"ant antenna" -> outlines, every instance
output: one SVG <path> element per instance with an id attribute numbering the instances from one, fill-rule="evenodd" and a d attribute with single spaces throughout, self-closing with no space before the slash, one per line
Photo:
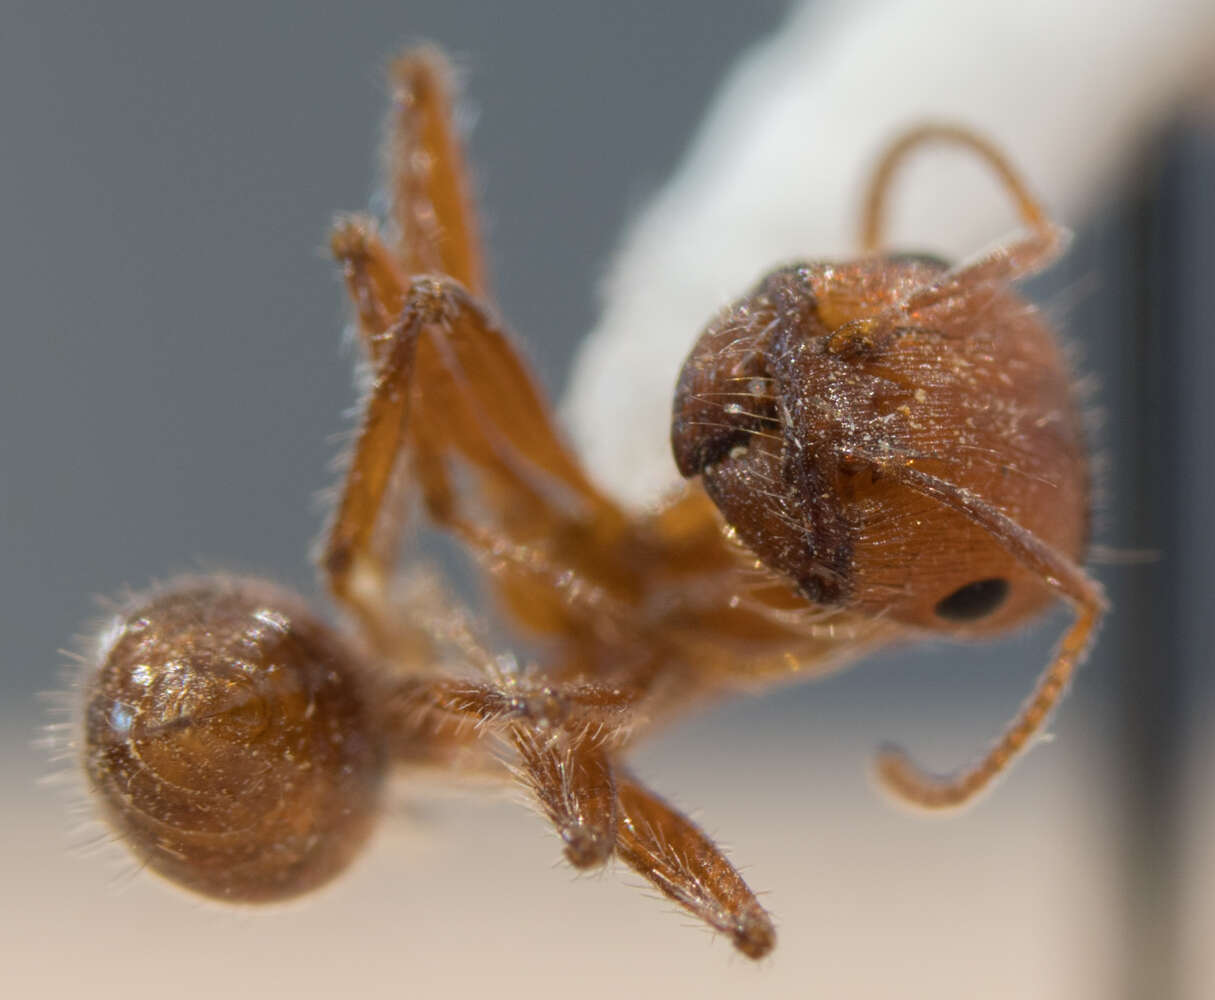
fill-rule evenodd
<path id="1" fill-rule="evenodd" d="M 991 167 L 1012 197 L 1025 224 L 1041 236 L 1053 237 L 1054 229 L 1039 203 L 1029 192 L 1023 180 L 1002 152 L 987 139 L 962 126 L 943 123 L 926 123 L 902 134 L 885 150 L 869 183 L 862 216 L 861 245 L 864 254 L 877 254 L 882 247 L 888 193 L 894 172 L 914 148 L 931 143 L 950 143 L 960 145 L 975 153 Z"/>
<path id="2" fill-rule="evenodd" d="M 934 775 L 917 766 L 900 747 L 884 746 L 879 752 L 876 762 L 878 777 L 888 790 L 907 803 L 932 811 L 962 806 L 984 791 L 1039 732 L 1066 689 L 1075 670 L 1087 652 L 1106 604 L 1102 589 L 1080 567 L 987 502 L 952 484 L 907 465 L 882 464 L 880 468 L 905 486 L 960 513 L 987 531 L 1027 568 L 1076 606 L 1076 620 L 1064 635 L 1050 665 L 1044 670 L 1027 701 L 993 746 L 974 764 L 952 775 Z"/>

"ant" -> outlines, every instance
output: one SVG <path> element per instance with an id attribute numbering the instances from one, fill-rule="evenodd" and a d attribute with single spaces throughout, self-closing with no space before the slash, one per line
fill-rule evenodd
<path id="1" fill-rule="evenodd" d="M 1100 588 L 1079 567 L 1089 531 L 1089 467 L 1070 376 L 1050 328 L 1008 284 L 1047 265 L 1065 243 L 1000 151 L 964 128 L 933 124 L 907 131 L 881 158 L 863 214 L 863 256 L 853 262 L 796 264 L 776 270 L 711 322 L 690 353 L 675 391 L 671 444 L 687 488 L 654 511 L 629 512 L 603 492 L 564 442 L 524 361 L 492 311 L 460 145 L 453 131 L 447 63 L 434 49 L 409 50 L 392 65 L 391 135 L 386 149 L 390 221 L 341 217 L 330 240 L 351 299 L 369 380 L 348 468 L 317 556 L 321 577 L 349 627 L 326 625 L 296 597 L 260 580 L 219 576 L 184 578 L 127 602 L 98 637 L 84 683 L 79 755 L 105 818 L 146 867 L 183 887 L 224 901 L 251 902 L 291 898 L 331 880 L 358 852 L 374 825 L 386 772 L 436 768 L 521 782 L 560 835 L 569 864 L 584 870 L 618 858 L 753 959 L 774 947 L 773 921 L 722 852 L 695 824 L 645 785 L 624 763 L 630 744 L 654 727 L 712 698 L 820 674 L 878 645 L 926 634 L 982 638 L 1021 623 L 1061 596 L 1076 614 L 1028 703 L 977 764 L 951 776 L 930 776 L 893 748 L 879 756 L 878 773 L 893 794 L 928 809 L 962 805 L 982 791 L 1041 728 L 1087 648 L 1105 604 Z M 1027 234 L 957 268 L 929 256 L 885 253 L 881 234 L 891 176 L 909 152 L 931 141 L 964 145 L 994 169 L 1018 206 Z M 476 557 L 514 635 L 536 651 L 527 663 L 487 650 L 463 609 L 432 576 L 400 569 L 400 542 L 414 507 Z"/>

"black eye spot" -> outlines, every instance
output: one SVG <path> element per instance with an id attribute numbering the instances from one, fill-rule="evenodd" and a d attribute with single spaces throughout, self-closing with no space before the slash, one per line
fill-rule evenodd
<path id="1" fill-rule="evenodd" d="M 1008 581 L 1002 578 L 990 578 L 972 582 L 959 588 L 936 604 L 934 611 L 938 616 L 947 620 L 963 622 L 977 620 L 993 612 L 1004 602 L 1009 590 Z"/>

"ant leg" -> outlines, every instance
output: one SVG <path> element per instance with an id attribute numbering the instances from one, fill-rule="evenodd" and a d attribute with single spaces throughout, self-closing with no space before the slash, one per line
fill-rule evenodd
<path id="1" fill-rule="evenodd" d="M 586 869 L 604 864 L 615 850 L 618 821 L 616 787 L 612 769 L 604 748 L 587 733 L 549 732 L 534 726 L 513 726 L 510 736 L 518 754 L 520 781 L 530 789 L 544 813 L 562 837 L 566 859 L 577 869 Z"/>
<path id="2" fill-rule="evenodd" d="M 451 122 L 447 63 L 438 49 L 424 48 L 405 53 L 394 62 L 390 71 L 393 105 L 390 138 L 384 153 L 393 214 L 401 237 L 396 258 L 379 237 L 373 220 L 358 215 L 338 220 L 331 237 L 331 250 L 341 265 L 367 355 L 376 373 L 386 362 L 393 337 L 392 328 L 404 308 L 409 275 L 428 271 L 452 276 L 476 293 L 485 286 L 472 204 L 466 193 L 463 158 Z M 372 475 L 371 489 L 353 490 L 348 482 L 341 516 L 360 553 L 356 568 L 339 572 L 326 570 L 333 595 L 355 613 L 381 650 L 399 645 L 386 593 L 404 512 L 393 478 L 399 476 L 399 442 L 384 440 L 388 450 L 371 456 L 376 446 L 362 449 L 348 472 L 349 479 Z M 333 550 L 332 538 L 326 545 L 326 559 Z M 365 521 L 357 530 L 350 522 Z"/>
<path id="3" fill-rule="evenodd" d="M 520 545 L 542 549 L 550 539 L 562 539 L 568 552 L 594 564 L 611 529 L 624 526 L 624 515 L 591 486 L 580 466 L 557 435 L 546 406 L 509 340 L 467 290 L 449 278 L 414 278 L 401 311 L 380 340 L 376 372 L 344 486 L 320 557 L 332 594 L 374 630 L 392 561 L 375 542 L 401 452 L 409 445 L 413 470 L 432 519 L 448 529 L 489 518 L 496 532 Z M 536 591 L 536 581 L 528 577 L 530 591 Z"/>
<path id="4" fill-rule="evenodd" d="M 403 306 L 404 292 L 410 275 L 423 273 L 446 275 L 460 282 L 475 295 L 484 296 L 486 285 L 473 204 L 468 194 L 467 171 L 452 120 L 449 79 L 451 70 L 439 49 L 426 47 L 403 53 L 390 68 L 392 103 L 390 135 L 384 151 L 384 170 L 399 241 L 394 255 L 378 236 L 374 220 L 361 215 L 338 219 L 331 237 L 331 251 L 343 267 L 348 291 L 355 305 L 361 331 L 373 361 L 375 338 L 384 334 Z"/>
<path id="5" fill-rule="evenodd" d="M 555 684 L 546 677 L 533 677 L 493 654 L 480 642 L 462 608 L 427 575 L 415 573 L 406 579 L 407 586 L 400 595 L 410 611 L 425 622 L 432 654 L 422 662 L 437 666 L 453 655 L 459 663 L 475 668 L 487 680 L 412 673 L 396 677 L 383 687 L 377 701 L 386 723 L 393 759 L 412 765 L 442 765 L 468 772 L 494 773 L 498 778 L 513 776 L 530 789 L 567 844 L 566 855 L 576 867 L 588 867 L 609 857 L 615 840 L 615 793 L 605 753 L 624 744 L 639 721 L 635 705 L 644 692 L 640 685 L 609 685 L 583 682 Z M 504 745 L 513 747 L 514 753 L 502 753 Z"/>
<path id="6" fill-rule="evenodd" d="M 359 330 L 367 356 L 374 365 L 380 361 L 385 335 L 404 306 L 405 282 L 391 253 L 377 234 L 375 221 L 365 216 L 354 215 L 338 218 L 330 235 L 331 252 L 341 266 L 348 294 L 354 306 Z"/>
<path id="7" fill-rule="evenodd" d="M 492 534 L 495 549 L 507 540 L 518 553 L 560 547 L 563 569 L 542 579 L 512 563 L 498 573 L 500 591 L 521 620 L 542 631 L 562 630 L 573 612 L 550 578 L 571 581 L 592 577 L 627 526 L 624 513 L 594 489 L 554 427 L 548 407 L 514 348 L 476 296 L 485 284 L 461 152 L 451 123 L 447 64 L 436 51 L 426 49 L 405 53 L 392 67 L 394 105 L 386 159 L 392 211 L 401 235 L 394 252 L 381 241 L 369 219 L 354 217 L 339 221 L 331 243 L 341 263 L 375 379 L 343 493 L 321 555 L 331 592 L 363 621 L 371 635 L 390 642 L 393 626 L 386 598 L 404 504 L 396 503 L 403 480 L 401 455 L 408 449 L 410 478 L 419 484 L 431 518 L 481 552 Z"/>
<path id="8" fill-rule="evenodd" d="M 518 781 L 529 790 L 565 843 L 565 856 L 574 867 L 584 869 L 603 864 L 614 851 L 618 819 L 616 789 L 608 752 L 627 736 L 635 695 L 598 685 L 538 686 L 510 677 L 499 677 L 494 684 L 439 680 L 427 685 L 417 685 L 406 695 L 398 714 L 405 722 L 404 731 L 433 733 L 437 742 L 466 734 L 468 723 L 497 732 L 514 752 L 507 763 Z"/>
<path id="9" fill-rule="evenodd" d="M 486 283 L 474 209 L 468 191 L 467 172 L 452 118 L 450 88 L 451 67 L 437 48 L 424 47 L 403 53 L 391 66 L 392 105 L 389 138 L 385 148 L 384 165 L 392 212 L 399 231 L 398 257 L 403 274 L 443 274 L 455 279 L 476 296 L 486 296 Z"/>
<path id="10" fill-rule="evenodd" d="M 384 169 L 398 240 L 394 253 L 378 237 L 374 220 L 361 215 L 338 219 L 331 237 L 331 250 L 343 267 L 348 290 L 357 312 L 362 334 L 374 361 L 374 338 L 383 334 L 401 310 L 409 277 L 421 273 L 450 276 L 478 296 L 485 297 L 486 284 L 474 208 L 468 193 L 467 170 L 452 120 L 448 63 L 438 48 L 426 47 L 404 53 L 394 61 L 390 69 L 392 101 L 389 135 L 384 152 Z"/>
<path id="11" fill-rule="evenodd" d="M 407 52 L 394 62 L 390 74 L 393 86 L 393 108 L 385 164 L 400 241 L 397 251 L 401 273 L 407 276 L 422 274 L 453 279 L 470 292 L 458 306 L 469 327 L 479 328 L 473 337 L 449 337 L 455 349 L 443 360 L 448 366 L 448 380 L 461 365 L 465 390 L 474 388 L 482 425 L 512 428 L 515 446 L 529 459 L 563 480 L 577 492 L 588 496 L 593 493 L 580 467 L 557 436 L 546 405 L 517 354 L 480 305 L 486 298 L 486 284 L 480 251 L 476 215 L 468 193 L 467 170 L 452 119 L 448 63 L 439 50 L 427 47 Z M 419 361 L 418 382 L 425 384 L 430 374 Z M 457 340 L 479 341 L 467 352 Z M 396 316 L 392 301 L 386 301 L 388 315 Z M 371 248 L 373 256 L 382 256 L 378 248 Z"/>
<path id="12" fill-rule="evenodd" d="M 479 725 L 505 729 L 528 726 L 540 732 L 554 732 L 558 729 L 589 736 L 595 744 L 616 746 L 625 741 L 636 718 L 633 709 L 641 696 L 640 690 L 616 688 L 598 684 L 574 683 L 561 685 L 537 684 L 498 673 L 492 683 L 456 680 L 437 680 L 411 694 L 414 711 L 427 715 L 434 714 L 434 725 L 442 725 L 444 720 L 456 720 L 458 725 L 470 720 Z"/>
<path id="13" fill-rule="evenodd" d="M 614 852 L 670 898 L 719 931 L 730 935 L 736 947 L 751 958 L 763 957 L 776 943 L 771 921 L 747 885 L 710 839 L 693 823 L 626 773 L 614 772 L 610 752 L 627 738 L 638 692 L 594 684 L 530 687 L 523 681 L 499 677 L 492 683 L 441 680 L 415 683 L 395 709 L 403 731 L 433 733 L 435 738 L 458 739 L 468 724 L 495 729 L 513 749 L 513 770 L 565 841 L 565 857 L 580 870 L 602 864 Z M 420 741 L 428 751 L 435 740 Z"/>
<path id="14" fill-rule="evenodd" d="M 889 790 L 909 803 L 928 809 L 959 807 L 976 797 L 1031 743 L 1066 690 L 1074 672 L 1086 654 L 1106 605 L 1101 587 L 1076 564 L 991 505 L 955 485 L 911 467 L 871 458 L 875 467 L 907 487 L 958 512 L 986 530 L 1016 558 L 1076 607 L 1076 619 L 1058 644 L 1052 663 L 1044 670 L 1027 701 L 997 741 L 979 761 L 954 775 L 940 776 L 928 774 L 913 763 L 902 749 L 884 747 L 877 759 L 878 777 Z"/>
<path id="15" fill-rule="evenodd" d="M 775 931 L 770 918 L 748 886 L 711 839 L 690 820 L 626 773 L 618 773 L 616 781 L 621 817 L 616 849 L 619 856 L 667 897 L 717 930 L 729 935 L 738 951 L 755 960 L 767 954 L 775 944 Z"/>

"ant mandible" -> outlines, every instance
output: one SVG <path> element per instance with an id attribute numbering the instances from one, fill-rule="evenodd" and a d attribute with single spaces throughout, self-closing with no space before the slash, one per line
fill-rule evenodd
<path id="1" fill-rule="evenodd" d="M 439 767 L 521 781 L 561 836 L 568 862 L 583 870 L 617 857 L 755 959 L 775 944 L 772 920 L 713 841 L 629 771 L 623 759 L 635 738 L 708 698 L 821 673 L 877 645 L 928 633 L 975 637 L 1008 629 L 1062 595 L 1077 615 L 1023 711 L 980 762 L 950 778 L 925 775 L 896 750 L 883 751 L 878 772 L 893 793 L 927 808 L 960 805 L 981 791 L 1040 728 L 1085 650 L 1104 606 L 1100 589 L 1078 566 L 1088 535 L 1088 464 L 1069 373 L 1049 328 L 1007 284 L 1048 264 L 1064 242 L 999 151 L 964 129 L 931 125 L 907 132 L 882 157 L 864 213 L 863 255 L 857 262 L 798 264 L 776 271 L 712 322 L 692 350 L 676 389 L 671 440 L 687 489 L 653 512 L 629 512 L 599 489 L 562 439 L 527 367 L 492 313 L 461 152 L 451 124 L 446 62 L 435 50 L 412 50 L 394 62 L 387 238 L 369 217 L 341 218 L 332 235 L 371 376 L 345 480 L 318 555 L 323 582 L 353 627 L 335 630 L 278 587 L 242 577 L 190 577 L 129 601 L 100 635 L 84 680 L 81 759 L 104 816 L 148 868 L 192 891 L 234 902 L 284 899 L 326 883 L 354 857 L 374 824 L 386 771 Z M 1029 234 L 963 266 L 881 251 L 885 199 L 893 171 L 911 149 L 935 141 L 960 143 L 988 162 L 1014 197 Z M 427 577 L 401 571 L 398 552 L 411 494 L 435 526 L 453 536 L 479 560 L 508 621 L 538 652 L 526 665 L 484 649 L 458 605 Z"/>

